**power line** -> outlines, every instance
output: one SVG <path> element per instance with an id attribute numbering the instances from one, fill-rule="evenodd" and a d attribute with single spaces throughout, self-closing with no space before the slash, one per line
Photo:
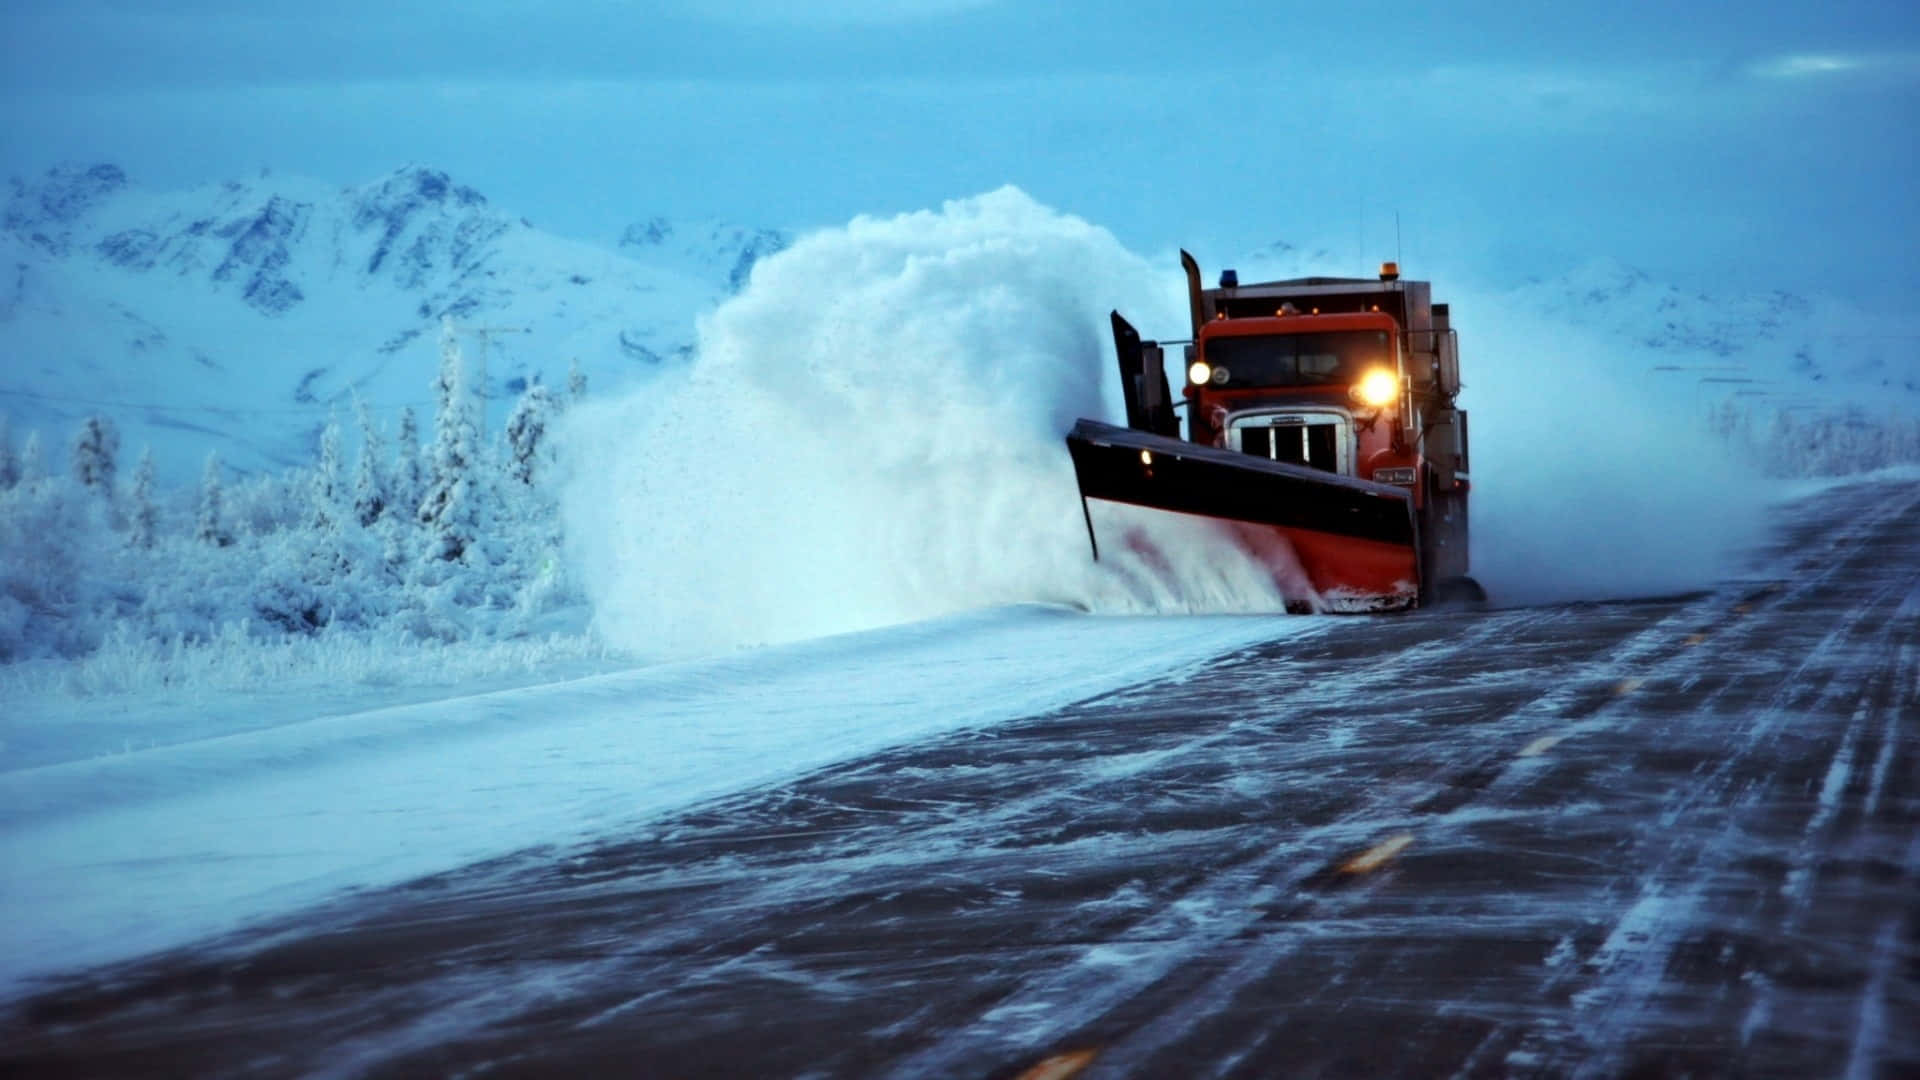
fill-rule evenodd
<path id="1" fill-rule="evenodd" d="M 176 413 L 199 413 L 226 416 L 298 415 L 332 410 L 344 405 L 345 401 L 319 401 L 294 407 L 261 407 L 202 405 L 186 405 L 101 399 L 73 395 L 44 393 L 0 387 L 0 396 L 41 401 L 86 405 L 101 408 L 145 410 Z M 376 411 L 393 411 L 404 408 L 431 408 L 434 402 L 426 400 L 380 403 L 368 402 L 368 407 Z M 482 396 L 488 400 L 505 400 L 505 395 L 493 395 L 482 390 Z"/>

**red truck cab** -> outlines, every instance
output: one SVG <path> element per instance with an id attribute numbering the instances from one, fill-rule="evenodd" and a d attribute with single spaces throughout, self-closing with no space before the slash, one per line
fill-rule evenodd
<path id="1" fill-rule="evenodd" d="M 1401 329 L 1390 315 L 1374 311 L 1335 314 L 1297 313 L 1288 305 L 1273 316 L 1212 320 L 1202 325 L 1194 343 L 1184 388 L 1190 441 L 1361 479 L 1413 487 L 1418 455 L 1402 439 L 1406 383 Z"/>

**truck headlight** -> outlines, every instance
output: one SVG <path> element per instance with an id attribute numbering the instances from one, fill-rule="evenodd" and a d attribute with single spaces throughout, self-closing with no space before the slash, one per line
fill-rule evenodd
<path id="1" fill-rule="evenodd" d="M 1212 373 L 1211 366 L 1204 361 L 1196 361 L 1188 369 L 1189 382 L 1197 386 L 1202 386 L 1208 383 Z"/>
<path id="2" fill-rule="evenodd" d="M 1384 408 L 1394 402 L 1400 391 L 1399 379 L 1391 372 L 1378 367 L 1365 373 L 1359 382 L 1352 387 L 1350 393 L 1358 402 L 1375 409 Z"/>

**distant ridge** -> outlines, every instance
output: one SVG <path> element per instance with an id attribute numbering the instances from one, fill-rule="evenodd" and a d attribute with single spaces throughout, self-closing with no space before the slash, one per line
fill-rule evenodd
<path id="1" fill-rule="evenodd" d="M 209 448 L 244 470 L 306 462 L 316 430 L 357 393 L 384 416 L 425 400 L 437 359 L 436 334 L 443 315 L 472 330 L 497 409 L 531 380 L 559 381 L 573 360 L 603 389 L 641 378 L 690 355 L 696 315 L 744 286 L 754 264 L 790 242 L 782 230 L 707 220 L 646 219 L 616 241 L 597 245 L 544 233 L 443 171 L 411 164 L 363 185 L 342 187 L 304 177 L 270 174 L 168 193 L 145 190 L 114 164 L 59 165 L 36 177 L 9 181 L 0 227 L 0 403 L 17 430 L 41 429 L 58 442 L 90 411 L 112 414 L 132 448 L 152 444 L 163 474 L 192 476 Z"/>

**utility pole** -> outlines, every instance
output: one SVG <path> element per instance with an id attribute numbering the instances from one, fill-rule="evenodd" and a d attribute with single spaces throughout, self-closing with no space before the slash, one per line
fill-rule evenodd
<path id="1" fill-rule="evenodd" d="M 469 326 L 455 323 L 455 331 L 478 338 L 479 346 L 477 360 L 469 366 L 469 376 L 477 376 L 472 381 L 479 399 L 476 421 L 477 434 L 484 434 L 486 404 L 488 395 L 486 379 L 489 348 L 493 338 L 502 335 L 531 333 L 531 329 L 526 327 L 496 326 Z"/>

